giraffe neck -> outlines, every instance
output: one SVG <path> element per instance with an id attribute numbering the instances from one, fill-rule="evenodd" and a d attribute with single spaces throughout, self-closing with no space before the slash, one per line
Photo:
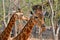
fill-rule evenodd
<path id="1" fill-rule="evenodd" d="M 14 25 L 16 20 L 17 14 L 13 14 L 7 26 L 3 32 L 2 32 L 0 36 L 0 40 L 8 40 L 9 36 L 13 26 Z"/>
<path id="2" fill-rule="evenodd" d="M 21 34 L 19 34 L 14 38 L 12 39 L 15 40 L 27 40 L 30 35 L 30 34 L 32 30 L 32 29 L 37 22 L 36 21 L 34 18 L 31 18 L 25 26 L 20 33 Z"/>

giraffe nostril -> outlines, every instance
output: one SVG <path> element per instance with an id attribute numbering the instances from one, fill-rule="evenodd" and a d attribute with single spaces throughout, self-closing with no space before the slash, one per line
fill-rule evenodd
<path id="1" fill-rule="evenodd" d="M 45 27 L 45 24 L 42 24 L 41 27 Z"/>

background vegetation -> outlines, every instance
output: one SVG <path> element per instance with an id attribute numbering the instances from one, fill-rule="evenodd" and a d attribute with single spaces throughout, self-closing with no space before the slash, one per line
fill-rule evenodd
<path id="1" fill-rule="evenodd" d="M 0 0 L 0 23 L 4 20 L 4 13 L 6 17 L 10 13 L 11 15 L 14 6 L 16 7 L 16 11 L 18 7 L 20 7 L 24 13 L 25 16 L 29 16 L 29 12 L 31 10 L 32 5 L 36 5 L 36 4 L 39 4 L 42 5 L 42 2 L 43 2 L 43 5 L 44 5 L 45 9 L 43 9 L 47 11 L 46 14 L 49 14 L 45 16 L 45 23 L 46 23 L 46 25 L 48 25 L 49 26 L 51 23 L 50 23 L 50 19 L 49 16 L 51 16 L 51 10 L 49 5 L 49 3 L 47 3 L 48 1 L 47 0 L 20 0 L 18 5 L 14 4 L 14 1 L 13 0 L 4 0 L 4 4 L 3 4 L 3 0 Z M 54 8 L 55 16 L 54 17 L 59 20 L 58 21 L 60 22 L 60 1 L 59 0 L 55 0 L 53 1 L 53 8 Z M 2 27 L 2 25 L 0 24 L 0 27 Z M 3 6 L 5 6 L 3 7 Z M 5 19 L 6 20 L 6 18 Z M 47 22 L 47 21 L 49 21 Z M 16 6 L 15 5 L 16 5 Z M 4 9 L 3 9 L 4 8 Z M 6 21 L 7 22 L 7 21 Z"/>
<path id="2" fill-rule="evenodd" d="M 44 20 L 45 18 L 45 25 L 48 27 L 52 26 L 52 21 L 51 23 L 52 19 L 51 21 L 52 15 L 53 14 L 51 13 L 55 13 L 53 15 L 53 22 L 55 26 L 56 24 L 60 25 L 60 0 L 50 0 L 51 1 L 49 4 L 49 0 L 4 0 L 0 0 L 0 28 L 3 28 L 4 29 L 7 25 L 11 16 L 12 13 L 13 15 L 13 11 L 17 11 L 18 8 L 21 8 L 22 12 L 23 10 L 24 16 L 25 16 L 29 18 L 31 16 L 30 13 L 31 9 L 32 11 L 32 6 L 37 4 L 42 5 L 43 9 L 42 7 L 43 11 L 44 14 L 45 12 L 44 18 L 45 16 Z M 24 24 L 23 22 L 22 26 Z M 51 7 L 52 4 L 52 8 Z M 51 6 L 50 4 L 51 3 Z M 21 23 L 22 23 L 22 22 L 21 21 Z M 54 10 L 52 11 L 54 12 L 51 11 Z"/>

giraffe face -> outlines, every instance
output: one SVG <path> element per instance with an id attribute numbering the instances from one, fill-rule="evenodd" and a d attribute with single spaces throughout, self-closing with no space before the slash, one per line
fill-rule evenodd
<path id="1" fill-rule="evenodd" d="M 45 27 L 44 22 L 44 17 L 42 11 L 42 6 L 38 5 L 36 5 L 32 7 L 32 8 L 34 12 L 36 17 L 37 16 L 38 17 L 38 21 L 39 21 L 37 25 L 41 26 L 42 28 L 42 26 Z"/>

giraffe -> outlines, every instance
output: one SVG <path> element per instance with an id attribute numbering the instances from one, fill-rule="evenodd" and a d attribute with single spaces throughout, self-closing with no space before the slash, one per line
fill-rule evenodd
<path id="1" fill-rule="evenodd" d="M 24 16 L 22 10 L 20 9 L 18 9 L 18 12 L 20 12 L 19 21 L 18 19 L 19 24 L 17 25 L 15 26 L 17 26 L 16 29 L 16 34 L 20 33 L 20 31 L 23 27 L 21 23 L 21 20 L 24 21 L 22 20 L 27 21 L 29 20 L 29 18 Z M 13 35 L 15 33 L 11 34 Z M 13 37 L 14 36 L 12 36 L 12 37 Z"/>
<path id="2" fill-rule="evenodd" d="M 38 5 L 34 5 L 36 6 L 33 6 L 33 10 L 36 12 L 34 14 L 27 23 L 22 30 L 17 36 L 12 39 L 13 40 L 27 40 L 30 35 L 32 31 L 32 29 L 34 26 L 34 25 L 38 24 L 42 25 L 41 26 L 43 32 L 45 30 L 44 21 L 42 19 L 42 15 L 43 17 L 42 12 L 42 6 Z M 40 23 L 39 24 L 39 22 L 40 22 Z"/>
<path id="3" fill-rule="evenodd" d="M 24 16 L 23 13 L 20 15 L 19 22 L 19 24 L 17 26 L 17 32 L 20 33 L 20 31 L 23 27 L 24 26 L 20 23 L 22 19 L 23 22 L 23 20 L 26 21 L 30 20 L 29 19 L 29 18 Z M 19 11 L 22 12 L 22 11 L 23 10 Z M 18 10 L 20 10 L 19 8 Z"/>
<path id="4" fill-rule="evenodd" d="M 44 16 L 43 16 L 43 13 L 41 13 L 42 12 L 42 10 L 39 10 L 43 8 L 40 5 L 36 5 L 32 7 L 33 11 L 35 11 L 35 13 L 39 15 L 40 12 L 40 18 L 42 19 L 40 20 L 40 24 L 38 24 L 38 27 L 40 27 L 40 34 L 46 30 L 46 28 L 45 25 L 44 25 L 45 23 L 44 23 Z M 40 6 L 40 7 L 39 6 Z"/>
<path id="5" fill-rule="evenodd" d="M 22 19 L 22 21 L 25 20 L 23 21 L 28 21 L 30 19 L 22 15 L 21 17 L 20 15 L 19 24 L 17 26 L 17 34 L 20 33 L 20 30 L 23 29 L 23 25 L 20 23 Z"/>
<path id="6" fill-rule="evenodd" d="M 10 33 L 12 30 L 13 25 L 14 25 L 16 20 L 19 19 L 20 13 L 21 12 L 15 12 L 10 19 L 10 20 L 7 26 L 4 30 L 0 35 L 0 40 L 8 40 Z"/>

